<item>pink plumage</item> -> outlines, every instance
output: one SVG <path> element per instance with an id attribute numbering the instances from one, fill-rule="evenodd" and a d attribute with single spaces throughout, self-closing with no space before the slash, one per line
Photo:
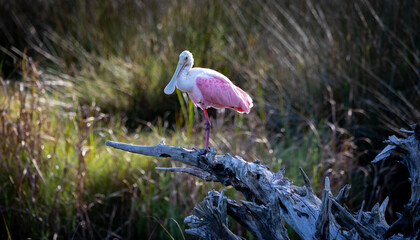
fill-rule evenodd
<path id="1" fill-rule="evenodd" d="M 171 94 L 177 88 L 183 92 L 187 92 L 190 98 L 196 106 L 200 107 L 203 111 L 206 119 L 206 129 L 205 152 L 208 150 L 210 123 L 206 109 L 210 107 L 221 109 L 228 108 L 236 111 L 240 113 L 249 113 L 253 105 L 251 97 L 244 91 L 232 83 L 227 77 L 220 73 L 211 69 L 203 68 L 192 68 L 194 61 L 192 54 L 188 51 L 183 51 L 180 55 L 178 65 L 173 77 L 169 83 L 165 88 L 164 92 L 167 94 Z"/>
<path id="2" fill-rule="evenodd" d="M 247 93 L 246 93 L 241 89 L 225 79 L 221 78 L 217 76 L 211 76 L 206 78 L 204 77 L 196 77 L 196 83 L 198 91 L 200 91 L 202 98 L 201 99 L 197 99 L 194 97 L 200 94 L 191 93 L 190 97 L 194 104 L 204 109 L 211 107 L 218 109 L 229 108 L 233 110 L 237 111 L 241 113 L 249 113 L 252 106 L 252 100 Z"/>

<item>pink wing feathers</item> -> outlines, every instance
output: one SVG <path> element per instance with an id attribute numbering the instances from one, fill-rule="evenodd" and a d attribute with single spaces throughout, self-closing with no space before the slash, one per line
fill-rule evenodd
<path id="1" fill-rule="evenodd" d="M 242 97 L 243 100 L 245 100 L 247 108 L 244 108 L 248 110 L 244 111 L 243 112 L 249 113 L 250 110 L 253 106 L 253 102 L 251 98 L 248 94 L 238 87 L 236 86 L 234 86 L 239 93 Z M 239 111 L 241 110 L 236 110 L 238 111 Z M 237 109 L 233 109 L 235 110 Z"/>
<path id="2" fill-rule="evenodd" d="M 190 96 L 195 104 L 205 108 L 210 107 L 221 109 L 224 108 L 229 108 L 237 111 L 241 113 L 249 113 L 253 105 L 252 100 L 248 94 L 241 89 L 230 82 L 220 77 L 216 76 L 211 76 L 207 77 L 198 77 L 196 80 L 196 84 L 202 95 L 202 99 L 194 99 Z"/>

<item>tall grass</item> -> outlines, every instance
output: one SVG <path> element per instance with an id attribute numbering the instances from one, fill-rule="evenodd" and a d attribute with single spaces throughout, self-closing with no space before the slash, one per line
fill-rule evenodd
<path id="1" fill-rule="evenodd" d="M 138 142 L 151 145 L 164 138 L 172 144 L 180 140 L 186 143 L 186 138 L 177 134 L 167 136 L 164 129 L 150 128 L 139 129 L 129 136 L 127 129 L 101 112 L 97 105 L 61 104 L 55 94 L 48 94 L 40 76 L 44 74 L 40 72 L 32 62 L 22 60 L 22 81 L 14 83 L 8 80 L 0 79 L 0 117 L 1 121 L 0 130 L 1 145 L 0 150 L 0 175 L 1 189 L 0 212 L 4 220 L 0 234 L 1 239 L 13 238 L 17 239 L 30 237 L 39 239 L 60 237 L 71 238 L 164 238 L 168 237 L 167 232 L 177 238 L 183 235 L 177 224 L 184 225 L 182 220 L 199 197 L 209 190 L 210 185 L 204 184 L 184 175 L 178 175 L 174 178 L 168 174 L 156 172 L 154 166 L 171 164 L 166 160 L 157 161 L 151 158 L 139 157 L 105 148 L 105 141 L 109 139 L 130 142 Z M 178 188 L 181 184 L 189 188 Z"/>
<path id="2" fill-rule="evenodd" d="M 271 142 L 275 146 L 283 146 L 286 139 L 293 139 L 292 143 L 305 143 L 302 140 L 313 134 L 314 143 L 308 152 L 311 156 L 322 160 L 314 170 L 314 176 L 322 176 L 333 173 L 333 181 L 341 186 L 344 182 L 352 182 L 352 173 L 357 166 L 357 172 L 362 175 L 373 170 L 365 163 L 370 161 L 382 145 L 382 140 L 390 134 L 399 134 L 398 129 L 420 120 L 420 76 L 418 70 L 420 65 L 417 26 L 419 19 L 418 4 L 414 2 L 397 2 L 359 1 L 348 3 L 337 1 L 271 1 L 246 4 L 242 1 L 238 1 L 231 7 L 226 5 L 224 10 L 229 13 L 231 23 L 237 30 L 230 38 L 226 48 L 235 49 L 239 45 L 243 50 L 240 58 L 231 58 L 232 53 L 225 53 L 233 65 L 239 79 L 246 79 L 257 98 L 257 106 L 264 107 L 264 113 L 259 113 L 260 119 L 264 119 L 265 129 Z M 370 199 L 368 206 L 371 207 L 379 198 L 370 198 L 369 192 L 359 191 L 365 195 L 353 194 L 359 204 L 362 198 Z M 353 185 L 360 183 L 360 176 L 356 174 L 356 180 Z M 259 92 L 263 92 L 264 97 L 260 97 Z M 313 154 L 315 148 L 319 155 Z M 317 161 L 309 161 L 311 165 Z M 299 159 L 309 159 L 303 156 Z"/>
<path id="3" fill-rule="evenodd" d="M 220 71 L 252 95 L 255 105 L 250 115 L 242 115 L 229 111 L 211 111 L 213 125 L 210 144 L 218 151 L 239 154 L 248 160 L 260 159 L 275 171 L 286 165 L 286 175 L 299 183 L 298 167 L 302 166 L 312 176 L 315 187 L 321 189 L 320 179 L 328 175 L 337 189 L 347 183 L 366 187 L 353 194 L 351 204 L 356 205 L 368 195 L 371 178 L 363 174 L 372 170 L 364 164 L 381 147 L 380 143 L 389 134 L 420 119 L 419 45 L 418 41 L 419 3 L 414 1 L 374 1 L 360 0 L 352 2 L 332 1 L 186 1 L 42 1 L 38 2 L 14 1 L 0 5 L 0 29 L 1 95 L 1 143 L 1 191 L 0 210 L 13 237 L 51 238 L 55 234 L 66 237 L 127 238 L 150 236 L 155 238 L 168 236 L 165 228 L 178 239 L 182 237 L 172 218 L 181 224 L 182 218 L 212 185 L 204 184 L 184 175 L 170 175 L 153 171 L 158 161 L 104 148 L 104 141 L 109 139 L 148 145 L 157 144 L 163 137 L 170 144 L 192 147 L 202 147 L 204 123 L 202 115 L 181 91 L 169 97 L 161 92 L 173 73 L 180 52 L 186 48 L 194 54 L 196 66 L 207 67 Z M 370 197 L 368 205 L 377 202 L 382 196 Z M 18 231 L 19 223 L 29 226 L 27 231 Z"/>

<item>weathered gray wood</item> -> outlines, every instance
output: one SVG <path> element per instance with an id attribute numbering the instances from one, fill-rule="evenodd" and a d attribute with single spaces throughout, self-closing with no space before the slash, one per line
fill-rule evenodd
<path id="1" fill-rule="evenodd" d="M 239 239 L 228 228 L 226 217 L 228 215 L 245 227 L 258 239 L 289 239 L 283 221 L 298 233 L 302 239 L 383 239 L 385 235 L 391 239 L 414 239 L 419 233 L 419 227 L 420 209 L 419 204 L 420 188 L 419 169 L 420 165 L 419 152 L 420 127 L 415 126 L 411 136 L 406 139 L 400 139 L 393 136 L 387 141 L 389 145 L 375 158 L 374 163 L 383 160 L 395 151 L 403 151 L 407 153 L 403 162 L 409 169 L 412 181 L 412 196 L 399 220 L 390 227 L 387 223 L 385 217 L 385 211 L 388 199 L 381 204 L 375 205 L 370 212 L 363 210 L 363 206 L 357 214 L 352 214 L 344 204 L 350 189 L 348 184 L 334 197 L 330 189 L 328 177 L 325 181 L 325 185 L 321 200 L 314 194 L 308 178 L 300 168 L 305 183 L 302 187 L 293 185 L 291 181 L 284 177 L 284 168 L 275 174 L 258 161 L 254 162 L 247 162 L 238 156 L 233 157 L 229 154 L 221 155 L 216 155 L 213 148 L 207 155 L 201 155 L 198 151 L 164 145 L 163 141 L 155 146 L 139 146 L 114 142 L 106 142 L 108 146 L 140 154 L 159 157 L 169 157 L 173 160 L 192 166 L 192 168 L 156 168 L 162 170 L 176 172 L 184 172 L 208 181 L 218 181 L 227 186 L 231 185 L 243 194 L 246 200 L 239 203 L 229 199 L 215 191 L 211 191 L 204 201 L 193 210 L 193 214 L 185 219 L 190 228 L 186 232 L 198 238 L 207 239 Z"/>
<path id="2" fill-rule="evenodd" d="M 191 228 L 186 230 L 187 233 L 201 239 L 209 239 L 216 240 L 220 239 L 233 240 L 241 240 L 241 238 L 237 236 L 230 231 L 228 227 L 227 210 L 227 199 L 223 195 L 223 190 L 219 198 L 208 197 L 203 201 L 199 205 L 193 209 L 193 215 L 187 217 L 185 221 Z"/>
<path id="3" fill-rule="evenodd" d="M 187 173 L 194 176 L 202 179 L 206 181 L 217 182 L 218 182 L 218 179 L 209 173 L 198 168 L 194 167 L 190 168 L 174 167 L 168 168 L 161 167 L 157 167 L 154 169 L 159 170 L 171 172 L 178 172 Z"/>
<path id="4" fill-rule="evenodd" d="M 222 197 L 226 205 L 227 213 L 236 221 L 247 228 L 257 239 L 278 240 L 289 240 L 287 232 L 279 218 L 271 218 L 268 216 L 269 212 L 267 208 L 263 205 L 258 205 L 252 202 L 245 201 L 241 201 L 242 205 L 223 196 L 223 190 L 222 193 L 212 190 L 201 204 L 205 203 L 213 203 L 213 207 L 219 205 Z M 190 223 L 195 224 L 196 219 L 202 219 L 193 211 L 193 216 L 186 217 L 185 221 L 192 228 L 194 233 L 199 229 Z M 218 234 L 219 239 L 224 239 Z M 195 234 L 195 236 L 200 237 Z"/>
<path id="5" fill-rule="evenodd" d="M 193 150 L 189 150 L 179 147 L 168 146 L 164 144 L 164 141 L 161 141 L 158 145 L 154 146 L 142 146 L 122 143 L 118 142 L 108 141 L 107 140 L 106 145 L 119 149 L 130 152 L 144 155 L 160 157 L 166 157 L 164 158 L 170 157 L 175 160 L 184 163 L 188 165 L 197 167 L 198 161 L 198 157 L 199 153 Z"/>
<path id="6" fill-rule="evenodd" d="M 404 210 L 397 221 L 395 222 L 386 230 L 385 237 L 390 237 L 397 233 L 403 233 L 405 237 L 408 237 L 414 239 L 420 236 L 420 124 L 411 125 L 412 131 L 402 129 L 403 132 L 408 133 L 413 133 L 408 138 L 404 139 L 398 138 L 395 136 L 388 137 L 390 138 L 384 142 L 388 144 L 385 148 L 372 162 L 375 163 L 383 160 L 391 154 L 397 152 L 405 154 L 402 163 L 408 168 L 411 182 L 411 196 L 409 202 L 404 206 Z"/>

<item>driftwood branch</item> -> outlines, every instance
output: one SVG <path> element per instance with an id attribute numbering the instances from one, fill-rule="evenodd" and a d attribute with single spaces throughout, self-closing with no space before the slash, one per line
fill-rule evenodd
<path id="1" fill-rule="evenodd" d="M 185 222 L 191 227 L 185 231 L 198 238 L 205 239 L 241 239 L 229 230 L 227 219 L 228 215 L 246 228 L 258 239 L 289 239 L 283 222 L 286 222 L 303 239 L 415 239 L 419 234 L 420 209 L 419 205 L 420 187 L 419 170 L 420 164 L 419 152 L 420 127 L 417 125 L 413 127 L 412 135 L 406 139 L 400 139 L 393 136 L 387 141 L 389 145 L 375 158 L 374 163 L 383 160 L 395 151 L 399 151 L 405 154 L 403 162 L 409 169 L 412 182 L 412 196 L 400 218 L 390 226 L 385 219 L 385 211 L 388 201 L 388 197 L 381 205 L 377 204 L 369 211 L 363 211 L 364 203 L 358 213 L 353 214 L 344 204 L 350 189 L 349 185 L 344 186 L 335 198 L 331 192 L 328 178 L 326 178 L 321 200 L 314 194 L 309 179 L 302 169 L 300 169 L 305 185 L 301 186 L 296 186 L 288 179 L 284 177 L 284 168 L 276 173 L 271 172 L 269 168 L 259 162 L 247 162 L 238 156 L 233 157 L 229 154 L 221 155 L 216 155 L 213 149 L 206 155 L 200 155 L 198 151 L 185 149 L 180 147 L 167 146 L 162 142 L 155 146 L 140 146 L 108 141 L 108 146 L 139 154 L 160 157 L 169 157 L 173 160 L 191 166 L 191 168 L 156 168 L 167 171 L 187 173 L 207 181 L 218 181 L 227 186 L 231 185 L 243 194 L 246 200 L 239 203 L 229 199 L 222 194 L 212 190 L 208 195 L 193 211 L 193 215 L 186 217 Z"/>
<path id="2" fill-rule="evenodd" d="M 420 125 L 411 125 L 412 131 L 401 129 L 400 131 L 407 133 L 411 133 L 412 135 L 405 139 L 401 139 L 394 136 L 388 137 L 390 138 L 384 142 L 388 144 L 385 148 L 372 162 L 375 163 L 383 160 L 395 152 L 400 153 L 404 155 L 402 162 L 408 169 L 409 171 L 411 183 L 411 197 L 408 203 L 404 206 L 404 210 L 397 221 L 396 221 L 386 230 L 385 237 L 390 237 L 397 233 L 403 233 L 405 237 L 414 238 L 420 234 Z"/>
<path id="3" fill-rule="evenodd" d="M 206 181 L 218 182 L 218 179 L 209 173 L 198 168 L 194 167 L 190 168 L 174 167 L 168 168 L 160 167 L 156 167 L 155 169 L 164 171 L 173 172 L 180 172 L 187 173 L 194 176 L 202 179 Z"/>
<path id="4" fill-rule="evenodd" d="M 187 233 L 201 239 L 214 239 L 239 240 L 241 239 L 230 231 L 228 227 L 227 210 L 227 199 L 223 195 L 223 190 L 220 196 L 210 195 L 202 202 L 198 206 L 193 209 L 193 215 L 187 217 L 185 221 L 191 228 L 186 230 Z"/>

